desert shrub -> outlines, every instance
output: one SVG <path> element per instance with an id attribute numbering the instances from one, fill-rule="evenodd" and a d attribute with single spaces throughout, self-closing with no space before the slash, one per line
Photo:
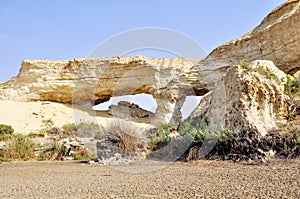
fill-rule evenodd
<path id="1" fill-rule="evenodd" d="M 292 76 L 291 75 L 287 75 L 287 80 L 285 86 L 285 94 L 292 98 L 300 94 L 300 84 L 298 80 Z"/>
<path id="2" fill-rule="evenodd" d="M 249 63 L 249 62 L 245 60 L 241 60 L 238 65 L 243 69 L 246 71 L 252 72 L 256 72 L 260 74 L 265 76 L 270 79 L 274 79 L 279 82 L 280 82 L 278 77 L 273 71 L 268 68 L 261 65 L 256 68 L 252 68 Z"/>
<path id="3" fill-rule="evenodd" d="M 54 141 L 56 142 L 51 143 L 47 146 L 45 150 L 42 151 L 39 155 L 38 160 L 60 160 L 64 158 L 62 157 L 72 157 L 76 160 L 84 160 L 82 159 L 88 160 L 92 159 L 93 156 L 92 155 L 89 150 L 88 150 L 85 148 L 80 148 L 66 147 L 63 143 Z"/>
<path id="4" fill-rule="evenodd" d="M 0 157 L 0 164 L 4 162 L 10 162 L 11 160 L 11 159 Z"/>
<path id="5" fill-rule="evenodd" d="M 46 131 L 47 133 L 47 134 L 51 135 L 55 135 L 55 136 L 59 135 L 59 136 L 63 134 L 63 130 L 59 129 L 61 128 L 55 127 L 53 127 Z"/>
<path id="6" fill-rule="evenodd" d="M 77 155 L 79 156 L 75 156 L 74 159 L 75 160 L 96 160 L 97 158 L 97 156 L 85 156 Z"/>
<path id="7" fill-rule="evenodd" d="M 10 135 L 14 133 L 14 128 L 13 130 L 12 126 L 3 124 L 0 124 L 0 135 Z"/>
<path id="8" fill-rule="evenodd" d="M 8 141 L 8 145 L 2 152 L 1 157 L 12 159 L 20 159 L 27 160 L 35 157 L 34 152 L 34 142 L 27 136 L 19 134 L 15 134 L 17 135 L 13 135 Z"/>
<path id="9" fill-rule="evenodd" d="M 5 141 L 9 140 L 12 136 L 11 134 L 0 134 L 0 141 Z"/>
<path id="10" fill-rule="evenodd" d="M 271 150 L 275 152 L 275 157 L 284 158 L 295 158 L 300 157 L 300 129 L 295 126 L 289 126 L 284 133 L 276 132 L 271 133 L 266 136 L 262 137 L 256 133 L 251 131 L 240 132 L 236 132 L 224 127 L 208 127 L 193 129 L 190 134 L 193 141 L 189 149 L 185 155 L 186 160 L 191 160 L 200 158 L 213 159 L 228 159 L 236 161 L 253 159 L 252 160 L 258 161 L 264 158 L 266 156 L 261 151 L 267 152 Z"/>
<path id="11" fill-rule="evenodd" d="M 74 160 L 94 160 L 98 157 L 97 156 L 93 156 L 90 152 L 89 150 L 83 148 L 81 149 L 77 152 L 77 153 L 74 158 Z"/>
<path id="12" fill-rule="evenodd" d="M 300 102 L 299 98 L 300 94 L 300 84 L 297 79 L 290 75 L 287 75 L 287 81 L 285 85 L 285 94 L 290 97 L 289 98 L 288 105 L 285 114 L 287 120 L 291 121 L 295 119 L 296 115 L 299 115 L 300 113 Z"/>
<path id="13" fill-rule="evenodd" d="M 76 156 L 80 156 L 86 158 L 93 156 L 92 155 L 90 151 L 85 148 L 80 148 L 78 152 L 77 151 Z"/>
<path id="14" fill-rule="evenodd" d="M 263 66 L 259 66 L 255 69 L 256 71 L 257 72 L 262 75 L 264 75 L 270 79 L 272 79 L 279 80 L 277 75 L 271 70 L 270 69 Z"/>
<path id="15" fill-rule="evenodd" d="M 88 160 L 90 159 L 83 156 L 79 155 L 78 155 L 74 157 L 74 160 Z"/>
<path id="16" fill-rule="evenodd" d="M 62 128 L 62 134 L 65 135 L 69 136 L 70 135 L 74 135 L 80 137 L 92 137 L 96 139 L 103 139 L 104 137 L 104 133 L 105 129 L 101 126 L 97 124 L 90 122 L 82 122 L 76 125 L 75 123 L 68 124 L 65 124 Z"/>
<path id="17" fill-rule="evenodd" d="M 250 66 L 249 62 L 246 60 L 240 60 L 238 64 L 241 68 L 251 72 L 255 70 L 251 67 Z"/>
<path id="18" fill-rule="evenodd" d="M 67 154 L 67 152 L 63 145 L 57 142 L 53 142 L 47 147 L 46 148 L 43 152 L 40 153 L 38 158 L 44 160 L 61 160 L 63 156 Z"/>
<path id="19" fill-rule="evenodd" d="M 50 118 L 48 119 L 46 119 L 42 120 L 42 127 L 46 129 L 48 129 L 52 128 L 53 124 L 54 126 L 54 121 Z"/>
<path id="20" fill-rule="evenodd" d="M 285 94 L 292 98 L 293 97 L 298 94 L 299 94 L 300 88 L 300 87 L 299 83 L 297 79 L 290 75 L 287 75 L 287 81 L 285 85 Z"/>
<path id="21" fill-rule="evenodd" d="M 181 158 L 185 160 L 192 160 L 200 158 L 205 158 L 209 159 L 213 157 L 225 158 L 229 155 L 241 152 L 242 157 L 243 155 L 243 146 L 241 146 L 242 141 L 249 135 L 246 132 L 244 136 L 241 133 L 234 131 L 229 128 L 221 126 L 211 126 L 193 127 L 193 125 L 188 125 L 192 122 L 188 120 L 188 124 L 186 126 L 182 125 L 184 130 L 181 134 L 189 137 L 188 140 L 190 140 L 190 145 L 188 149 L 185 153 Z M 190 127 L 190 129 L 187 128 Z"/>
<path id="22" fill-rule="evenodd" d="M 151 151 L 154 151 L 160 149 L 169 144 L 172 140 L 173 139 L 169 136 L 171 129 L 173 129 L 174 128 L 172 124 L 166 123 L 158 123 L 154 125 L 156 125 L 156 128 L 152 129 L 149 130 L 148 135 L 149 139 L 148 146 Z"/>
<path id="23" fill-rule="evenodd" d="M 30 132 L 28 135 L 28 137 L 33 138 L 41 138 L 46 136 L 46 132 L 42 130 L 41 131 L 35 132 Z"/>
<path id="24" fill-rule="evenodd" d="M 104 135 L 105 130 L 103 127 L 103 132 L 96 132 L 96 133 L 93 138 L 96 140 L 100 140 L 105 139 L 105 133 Z"/>
<path id="25" fill-rule="evenodd" d="M 212 127 L 207 126 L 200 128 L 196 128 L 192 129 L 189 133 L 194 143 L 198 143 L 202 144 L 204 141 L 205 140 L 214 140 L 220 143 L 225 143 L 230 140 L 236 137 L 237 137 L 237 133 L 236 133 L 228 128 L 224 127 Z"/>
<path id="26" fill-rule="evenodd" d="M 36 160 L 39 161 L 45 161 L 47 159 L 44 157 L 37 157 Z"/>
<path id="27" fill-rule="evenodd" d="M 76 131 L 76 124 L 74 123 L 69 123 L 71 124 L 67 124 L 63 125 L 62 130 L 63 128 L 63 133 L 67 135 L 71 135 L 75 133 Z"/>
<path id="28" fill-rule="evenodd" d="M 122 120 L 117 120 L 113 122 L 107 127 L 107 128 L 105 132 L 106 139 L 110 141 L 115 144 L 118 148 L 128 153 L 135 152 L 142 150 L 144 150 L 146 146 L 144 140 L 137 130 L 136 126 Z"/>
<path id="29" fill-rule="evenodd" d="M 184 135 L 186 135 L 190 130 L 191 132 L 191 129 L 195 128 L 200 125 L 198 124 L 200 123 L 196 123 L 197 121 L 197 119 L 195 118 L 189 118 L 179 124 L 178 130 L 179 134 L 183 136 Z"/>
<path id="30" fill-rule="evenodd" d="M 235 142 L 235 140 L 239 138 L 239 135 L 235 132 L 225 127 L 215 127 L 203 126 L 205 127 L 198 128 L 194 128 L 189 131 L 188 134 L 190 136 L 191 142 L 191 146 L 189 147 L 193 148 L 194 146 L 201 147 L 201 151 L 198 152 L 197 156 L 200 157 L 208 157 L 212 154 L 225 155 L 229 153 L 230 153 L 231 149 Z"/>

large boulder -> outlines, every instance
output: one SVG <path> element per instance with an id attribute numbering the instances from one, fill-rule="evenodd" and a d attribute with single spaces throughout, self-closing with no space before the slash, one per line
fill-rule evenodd
<path id="1" fill-rule="evenodd" d="M 147 119 L 149 119 L 153 118 L 153 113 L 149 111 L 145 110 L 141 108 L 136 104 L 126 101 L 121 101 L 116 105 L 110 105 L 109 107 L 108 114 L 113 116 L 116 117 L 123 118 L 123 119 L 136 121 L 141 120 L 145 123 L 147 123 Z"/>
<path id="2" fill-rule="evenodd" d="M 270 61 L 257 60 L 249 64 L 245 63 L 229 68 L 227 72 L 219 82 L 215 90 L 212 91 L 205 95 L 197 109 L 192 113 L 189 119 L 192 119 L 194 124 L 205 126 L 226 127 L 239 132 L 254 132 L 261 136 L 265 136 L 268 132 L 276 130 L 278 122 L 282 119 L 278 113 L 285 110 L 287 107 L 287 98 L 284 93 L 284 85 L 286 82 L 286 76 L 284 72 L 280 70 Z"/>

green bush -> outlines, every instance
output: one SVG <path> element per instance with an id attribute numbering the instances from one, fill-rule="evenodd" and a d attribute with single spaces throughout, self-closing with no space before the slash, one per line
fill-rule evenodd
<path id="1" fill-rule="evenodd" d="M 172 138 L 168 135 L 170 134 L 170 130 L 174 128 L 174 127 L 172 124 L 168 123 L 158 123 L 157 125 L 156 123 L 156 128 L 150 130 L 149 133 L 148 137 L 150 137 L 150 139 L 148 143 L 148 148 L 152 151 L 158 150 L 167 145 L 172 141 Z"/>
<path id="2" fill-rule="evenodd" d="M 271 70 L 270 69 L 263 66 L 259 66 L 256 68 L 256 72 L 257 72 L 262 75 L 264 75 L 270 79 L 274 79 L 279 80 L 277 75 Z"/>
<path id="3" fill-rule="evenodd" d="M 39 157 L 35 159 L 38 161 L 45 161 L 47 159 L 44 157 Z"/>
<path id="4" fill-rule="evenodd" d="M 288 121 L 293 121 L 296 117 L 296 116 L 300 114 L 299 109 L 300 111 L 300 102 L 299 98 L 300 92 L 300 85 L 297 79 L 290 75 L 287 75 L 287 81 L 285 85 L 285 93 L 288 97 L 289 95 L 289 99 L 286 110 L 284 115 Z"/>
<path id="5" fill-rule="evenodd" d="M 11 160 L 7 158 L 0 157 L 0 164 L 4 162 L 10 162 Z"/>
<path id="6" fill-rule="evenodd" d="M 256 72 L 260 74 L 265 76 L 270 79 L 274 79 L 278 81 L 279 83 L 279 79 L 278 77 L 273 71 L 266 67 L 261 65 L 256 68 L 254 68 L 250 67 L 250 66 L 249 62 L 245 60 L 241 60 L 238 65 L 243 69 L 250 72 Z"/>
<path id="7" fill-rule="evenodd" d="M 34 152 L 34 142 L 27 136 L 19 134 L 15 134 L 17 135 L 13 135 L 8 141 L 8 146 L 1 152 L 0 156 L 4 158 L 15 159 L 20 159 L 27 160 L 35 157 Z"/>
<path id="8" fill-rule="evenodd" d="M 97 156 L 85 155 L 78 155 L 74 157 L 74 160 L 93 160 L 97 159 Z"/>
<path id="9" fill-rule="evenodd" d="M 14 133 L 14 128 L 13 130 L 12 126 L 3 124 L 0 124 L 0 135 L 10 135 Z"/>
<path id="10" fill-rule="evenodd" d="M 297 79 L 290 75 L 287 75 L 287 81 L 285 85 L 285 94 L 287 95 L 291 98 L 292 98 L 296 95 L 299 94 L 300 90 L 300 86 L 298 81 L 297 80 Z"/>
<path id="11" fill-rule="evenodd" d="M 240 60 L 238 64 L 241 68 L 251 72 L 255 70 L 251 67 L 250 66 L 249 62 L 246 60 Z"/>
<path id="12" fill-rule="evenodd" d="M 192 120 L 188 120 L 180 125 L 179 132 L 180 136 L 186 136 L 190 140 L 192 144 L 201 144 L 206 140 L 214 140 L 218 142 L 225 142 L 230 139 L 234 136 L 237 136 L 234 132 L 227 128 L 223 127 L 207 127 L 209 126 L 198 128 L 194 128 L 192 124 Z M 169 135 L 173 127 L 171 124 L 165 124 L 161 123 L 157 128 L 151 130 L 151 135 L 150 140 L 148 144 L 150 150 L 154 151 L 159 149 L 169 144 L 174 138 L 171 138 Z"/>
<path id="13" fill-rule="evenodd" d="M 205 141 L 203 140 L 214 140 L 220 143 L 225 143 L 230 140 L 237 137 L 238 135 L 238 134 L 231 130 L 225 127 L 213 127 L 205 126 L 205 127 L 194 129 L 192 129 L 189 133 L 192 139 L 193 139 L 193 143 L 197 143 L 201 144 Z"/>
<path id="14" fill-rule="evenodd" d="M 0 134 L 0 141 L 5 141 L 9 140 L 12 136 L 11 134 Z"/>

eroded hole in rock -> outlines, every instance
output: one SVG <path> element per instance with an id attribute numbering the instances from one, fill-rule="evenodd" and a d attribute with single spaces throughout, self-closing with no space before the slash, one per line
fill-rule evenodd
<path id="1" fill-rule="evenodd" d="M 181 109 L 182 117 L 182 121 L 186 119 L 195 109 L 199 104 L 202 98 L 202 96 L 187 96 L 183 105 Z"/>
<path id="2" fill-rule="evenodd" d="M 154 114 L 157 108 L 157 106 L 156 102 L 152 96 L 151 94 L 141 94 L 131 95 L 127 95 L 112 97 L 109 100 L 109 101 L 93 106 L 93 110 L 97 110 L 98 112 L 103 114 L 103 116 L 112 117 L 123 118 L 121 119 L 132 120 L 138 122 L 150 123 L 153 118 L 154 118 Z"/>

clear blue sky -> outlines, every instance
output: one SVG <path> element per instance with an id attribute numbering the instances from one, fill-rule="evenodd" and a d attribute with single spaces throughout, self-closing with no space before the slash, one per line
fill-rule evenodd
<path id="1" fill-rule="evenodd" d="M 274 8 L 284 2 L 284 0 L 209 0 L 211 1 L 191 0 L 180 1 L 156 0 L 146 1 L 140 0 L 109 0 L 105 1 L 87 0 L 54 0 L 50 1 L 30 0 L 19 1 L 13 0 L 0 0 L 0 81 L 6 81 L 11 77 L 17 75 L 22 60 L 27 59 L 70 59 L 76 57 L 84 57 L 88 56 L 92 49 L 107 38 L 120 32 L 135 28 L 146 27 L 159 27 L 171 29 L 181 32 L 197 41 L 208 52 L 219 45 L 234 38 L 241 36 L 260 23 L 263 18 Z"/>

